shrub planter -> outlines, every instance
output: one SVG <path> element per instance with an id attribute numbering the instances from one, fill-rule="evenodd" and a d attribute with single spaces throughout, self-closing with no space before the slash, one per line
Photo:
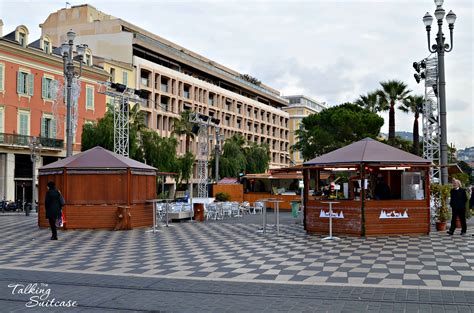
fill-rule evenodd
<path id="1" fill-rule="evenodd" d="M 436 222 L 436 230 L 439 231 L 445 231 L 446 229 L 446 222 L 438 222 L 440 221 Z"/>

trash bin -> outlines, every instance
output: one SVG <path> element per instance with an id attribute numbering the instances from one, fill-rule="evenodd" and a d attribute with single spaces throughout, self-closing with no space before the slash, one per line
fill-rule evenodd
<path id="1" fill-rule="evenodd" d="M 204 204 L 200 203 L 195 203 L 193 204 L 194 214 L 194 220 L 196 221 L 203 222 L 204 220 Z"/>
<path id="2" fill-rule="evenodd" d="M 295 219 L 296 218 L 298 217 L 299 207 L 299 202 L 297 201 L 291 201 L 291 207 L 292 211 L 291 209 L 292 215 Z"/>

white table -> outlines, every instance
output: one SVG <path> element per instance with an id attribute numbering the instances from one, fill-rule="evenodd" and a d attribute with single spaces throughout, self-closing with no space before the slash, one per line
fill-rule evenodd
<path id="1" fill-rule="evenodd" d="M 340 239 L 340 238 L 332 236 L 332 213 L 333 215 L 332 206 L 334 204 L 339 203 L 341 202 L 332 201 L 328 201 L 326 202 L 322 202 L 320 203 L 329 204 L 329 236 L 322 239 L 325 240 L 329 240 Z"/>
<path id="2" fill-rule="evenodd" d="M 161 199 L 160 203 L 161 202 L 164 202 L 165 204 L 165 215 L 166 219 L 165 224 L 166 227 L 169 227 L 169 203 L 175 200 L 173 199 Z M 155 205 L 155 209 L 156 211 L 156 207 Z M 156 214 L 155 215 L 156 217 Z"/>
<path id="3" fill-rule="evenodd" d="M 268 199 L 269 201 L 270 202 L 274 204 L 275 216 L 275 223 L 274 227 L 276 228 L 277 236 L 279 236 L 279 203 L 285 202 L 284 201 L 280 199 L 275 198 L 273 199 Z"/>
<path id="4" fill-rule="evenodd" d="M 145 201 L 148 203 L 152 203 L 153 209 L 153 226 L 151 231 L 146 231 L 148 232 L 152 232 L 154 233 L 158 231 L 157 229 L 156 231 L 156 203 L 162 200 L 160 199 L 151 199 L 153 200 L 149 200 Z"/>
<path id="5" fill-rule="evenodd" d="M 255 202 L 260 202 L 264 203 L 263 204 L 262 213 L 262 229 L 257 230 L 258 233 L 266 233 L 266 225 L 267 221 L 266 212 L 266 202 L 270 199 L 260 199 Z M 255 203 L 254 202 L 254 207 L 255 205 Z"/>

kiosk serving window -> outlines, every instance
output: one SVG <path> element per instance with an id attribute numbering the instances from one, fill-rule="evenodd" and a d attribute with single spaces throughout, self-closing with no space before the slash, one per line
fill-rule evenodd
<path id="1" fill-rule="evenodd" d="M 401 188 L 402 192 L 401 197 L 402 195 L 402 200 L 424 200 L 424 176 L 422 172 L 402 172 L 402 181 Z"/>

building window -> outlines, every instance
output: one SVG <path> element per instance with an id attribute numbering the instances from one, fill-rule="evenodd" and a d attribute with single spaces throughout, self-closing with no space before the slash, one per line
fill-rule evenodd
<path id="1" fill-rule="evenodd" d="M 5 74 L 4 74 L 5 72 L 4 71 L 5 67 L 3 63 L 0 63 L 0 91 L 1 91 L 5 90 L 4 83 L 4 78 Z"/>
<path id="2" fill-rule="evenodd" d="M 140 81 L 142 85 L 146 87 L 150 87 L 149 82 L 150 72 L 142 69 L 140 75 Z"/>
<path id="3" fill-rule="evenodd" d="M 184 98 L 190 99 L 190 87 L 186 85 L 184 85 L 183 88 L 183 94 Z"/>
<path id="4" fill-rule="evenodd" d="M 18 36 L 19 42 L 21 46 L 26 47 L 26 34 L 22 32 L 19 32 Z"/>
<path id="5" fill-rule="evenodd" d="M 113 82 L 111 83 L 115 82 L 115 68 L 112 68 L 111 66 L 110 71 L 110 82 Z"/>
<path id="6" fill-rule="evenodd" d="M 54 100 L 55 96 L 55 95 L 52 94 L 51 89 L 53 83 L 55 83 L 56 82 L 52 79 L 47 77 L 43 77 L 42 80 L 42 98 L 48 100 Z"/>
<path id="7" fill-rule="evenodd" d="M 86 65 L 91 66 L 92 66 L 92 58 L 90 54 L 86 53 L 85 56 L 84 61 Z"/>
<path id="8" fill-rule="evenodd" d="M 160 89 L 163 93 L 164 92 L 168 93 L 169 91 L 169 79 L 164 77 L 161 77 L 160 82 Z"/>
<path id="9" fill-rule="evenodd" d="M 29 136 L 30 132 L 30 113 L 27 111 L 19 111 L 18 122 L 18 134 L 21 135 Z"/>
<path id="10" fill-rule="evenodd" d="M 17 74 L 17 90 L 18 94 L 33 96 L 34 84 L 34 75 L 32 74 L 26 73 L 28 72 L 19 71 Z"/>
<path id="11" fill-rule="evenodd" d="M 86 86 L 86 109 L 93 110 L 94 110 L 94 87 L 92 86 Z"/>
<path id="12" fill-rule="evenodd" d="M 48 138 L 56 138 L 56 123 L 53 118 L 52 116 L 48 116 L 46 115 L 41 118 L 41 137 Z"/>
<path id="13" fill-rule="evenodd" d="M 45 40 L 43 42 L 43 48 L 44 52 L 49 53 L 50 53 L 50 42 Z"/>
<path id="14" fill-rule="evenodd" d="M 123 78 L 122 76 L 123 80 L 123 84 L 126 86 L 128 86 L 128 73 L 124 71 L 123 74 Z"/>
<path id="15" fill-rule="evenodd" d="M 209 105 L 214 106 L 214 101 L 215 95 L 211 93 L 209 93 L 208 102 Z"/>
<path id="16" fill-rule="evenodd" d="M 163 96 L 161 96 L 160 104 L 161 102 L 161 108 L 165 111 L 169 111 L 169 106 L 170 98 Z"/>

